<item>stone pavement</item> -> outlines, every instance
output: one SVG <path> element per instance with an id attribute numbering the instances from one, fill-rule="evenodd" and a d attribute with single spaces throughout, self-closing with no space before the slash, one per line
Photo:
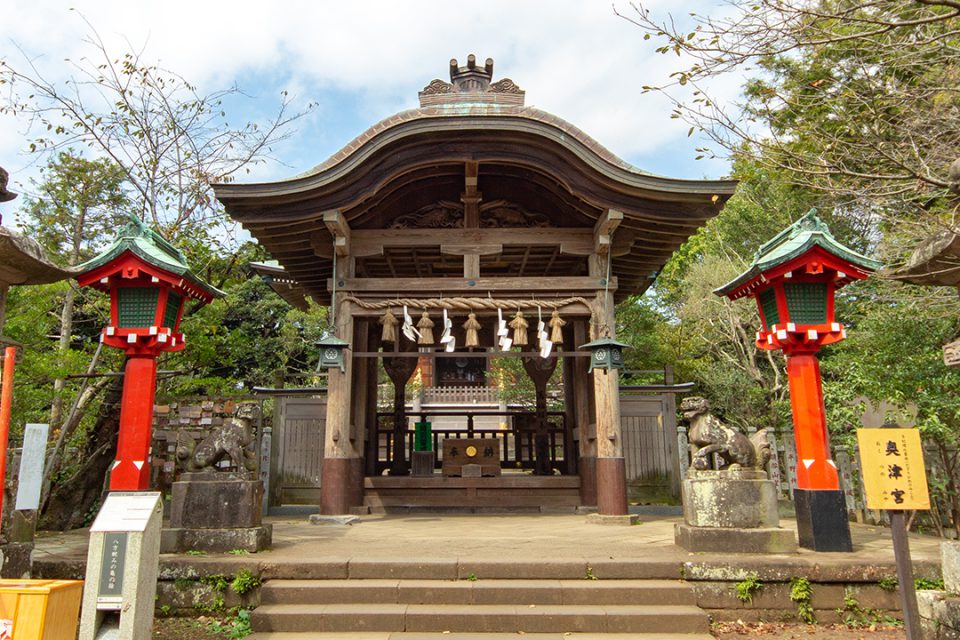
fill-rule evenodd
<path id="1" fill-rule="evenodd" d="M 274 549 L 251 555 L 209 554 L 204 556 L 164 554 L 161 564 L 217 565 L 219 571 L 229 571 L 230 565 L 262 565 L 266 576 L 299 573 L 298 568 L 318 565 L 351 566 L 356 573 L 379 562 L 407 562 L 431 565 L 437 573 L 455 579 L 462 566 L 473 572 L 509 565 L 533 578 L 543 566 L 561 564 L 603 571 L 606 565 L 655 563 L 661 565 L 687 566 L 687 570 L 718 574 L 700 579 L 732 579 L 751 570 L 768 579 L 791 575 L 807 575 L 812 579 L 844 581 L 848 577 L 871 581 L 892 573 L 894 557 L 888 528 L 851 524 L 854 547 L 853 553 L 818 553 L 802 549 L 795 553 L 772 555 L 692 553 L 673 545 L 673 525 L 682 520 L 677 516 L 642 515 L 635 526 L 607 526 L 588 523 L 582 514 L 467 515 L 425 514 L 363 516 L 353 525 L 310 525 L 306 515 L 272 516 Z M 68 533 L 39 533 L 33 561 L 41 575 L 70 577 L 82 572 L 88 535 L 84 529 Z M 939 538 L 911 534 L 910 544 L 917 576 L 939 573 Z M 793 520 L 782 519 L 782 527 L 795 528 Z"/>

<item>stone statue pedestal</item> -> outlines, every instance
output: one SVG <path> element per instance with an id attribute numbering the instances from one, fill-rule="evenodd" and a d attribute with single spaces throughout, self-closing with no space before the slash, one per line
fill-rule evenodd
<path id="1" fill-rule="evenodd" d="M 204 471 L 183 473 L 180 480 L 172 484 L 170 528 L 164 529 L 161 536 L 161 554 L 190 551 L 225 552 L 237 549 L 254 552 L 269 548 L 272 541 L 272 525 L 262 523 L 263 484 L 254 473 Z"/>
<path id="2" fill-rule="evenodd" d="M 793 531 L 779 528 L 779 520 L 776 488 L 763 470 L 734 468 L 720 471 L 699 471 L 691 469 L 682 484 L 684 523 L 675 526 L 675 543 L 689 550 L 700 552 L 710 551 L 744 553 L 788 553 L 796 550 L 797 545 Z"/>

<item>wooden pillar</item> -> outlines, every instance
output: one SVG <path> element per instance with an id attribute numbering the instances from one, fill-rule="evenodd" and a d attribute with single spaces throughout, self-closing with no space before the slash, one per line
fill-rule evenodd
<path id="1" fill-rule="evenodd" d="M 345 300 L 344 294 L 336 293 L 336 336 L 352 345 L 345 352 L 345 371 L 334 368 L 329 369 L 324 454 L 321 476 L 321 495 L 320 514 L 325 515 L 348 515 L 357 497 L 356 483 L 358 477 L 362 479 L 362 460 L 357 454 L 352 439 L 354 432 L 351 421 L 352 403 L 354 322 L 352 304 Z M 333 278 L 347 277 L 351 261 L 345 258 L 337 261 L 337 272 Z"/>
<path id="2" fill-rule="evenodd" d="M 562 471 L 564 475 L 572 475 L 577 473 L 577 460 L 578 456 L 574 442 L 574 431 L 576 427 L 576 402 L 574 388 L 575 373 L 574 366 L 576 358 L 562 357 L 562 370 L 564 398 L 564 413 L 565 427 L 563 436 L 564 466 Z M 564 351 L 575 350 L 571 347 L 573 339 L 573 331 L 569 325 L 563 329 L 565 345 Z"/>
<path id="3" fill-rule="evenodd" d="M 379 424 L 377 415 L 378 405 L 378 384 L 380 360 L 371 358 L 369 364 L 367 383 L 367 403 L 366 407 L 367 423 L 364 435 L 363 451 L 366 462 L 366 470 L 365 475 L 370 476 L 376 475 L 379 450 Z M 368 329 L 368 344 L 372 350 L 377 350 L 380 340 L 380 330 L 376 323 L 370 322 Z"/>
<path id="4" fill-rule="evenodd" d="M 360 506 L 363 502 L 363 481 L 364 475 L 363 459 L 365 434 L 370 417 L 367 411 L 369 387 L 367 382 L 371 375 L 371 365 L 374 361 L 368 358 L 357 358 L 353 363 L 350 428 L 350 441 L 354 456 L 359 462 L 352 462 L 349 488 L 351 493 L 349 500 L 351 506 Z M 370 320 L 366 318 L 359 318 L 354 321 L 355 326 L 353 342 L 354 351 L 370 352 L 369 333 Z"/>
<path id="5" fill-rule="evenodd" d="M 577 430 L 579 450 L 578 469 L 581 483 L 580 487 L 581 503 L 585 506 L 595 506 L 597 502 L 597 489 L 596 466 L 597 452 L 595 423 L 592 419 L 592 386 L 586 358 L 574 358 L 572 365 L 572 378 L 575 420 L 574 424 Z M 572 348 L 589 342 L 588 331 L 588 319 L 578 318 L 573 321 L 573 339 Z"/>
<path id="6" fill-rule="evenodd" d="M 627 497 L 625 461 L 623 456 L 619 388 L 619 371 L 615 369 L 595 369 L 592 374 L 596 408 L 597 476 L 597 502 L 598 512 L 602 515 L 627 515 Z M 597 298 L 597 307 L 599 311 L 601 325 L 605 324 L 610 336 L 614 337 L 615 325 L 612 293 L 598 293 Z"/>

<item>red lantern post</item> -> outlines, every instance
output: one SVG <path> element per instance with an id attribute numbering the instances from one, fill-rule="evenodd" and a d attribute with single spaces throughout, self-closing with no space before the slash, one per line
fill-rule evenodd
<path id="1" fill-rule="evenodd" d="M 863 279 L 880 266 L 878 262 L 865 257 L 838 243 L 813 210 L 763 246 L 749 269 L 733 281 L 714 291 L 733 300 L 749 296 L 756 298 L 763 326 L 756 336 L 756 347 L 767 350 L 782 349 L 786 356 L 798 463 L 794 495 L 800 546 L 819 551 L 848 551 L 852 548 L 844 498 L 835 464 L 831 458 L 819 364 L 817 353 L 822 346 L 838 342 L 846 337 L 844 326 L 834 320 L 834 297 L 836 290 L 853 281 Z"/>
<path id="2" fill-rule="evenodd" d="M 130 222 L 111 246 L 98 256 L 80 266 L 77 279 L 80 286 L 91 286 L 111 295 L 111 323 L 102 330 L 101 341 L 109 346 L 124 349 L 128 357 L 125 367 L 117 455 L 111 474 L 110 491 L 143 491 L 149 486 L 149 458 L 156 380 L 156 358 L 161 352 L 183 350 L 184 338 L 179 329 L 185 303 L 190 298 L 206 304 L 222 293 L 200 280 L 190 271 L 182 253 L 136 218 L 132 216 Z"/>

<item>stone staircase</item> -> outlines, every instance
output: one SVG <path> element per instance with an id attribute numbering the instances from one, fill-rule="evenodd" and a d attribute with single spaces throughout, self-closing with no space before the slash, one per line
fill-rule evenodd
<path id="1" fill-rule="evenodd" d="M 259 606 L 252 614 L 253 640 L 295 640 L 352 638 L 367 640 L 494 639 L 500 638 L 573 639 L 710 640 L 708 615 L 696 606 L 691 586 L 679 580 L 657 579 L 469 579 L 457 580 L 421 579 L 371 579 L 269 580 L 261 589 Z"/>

